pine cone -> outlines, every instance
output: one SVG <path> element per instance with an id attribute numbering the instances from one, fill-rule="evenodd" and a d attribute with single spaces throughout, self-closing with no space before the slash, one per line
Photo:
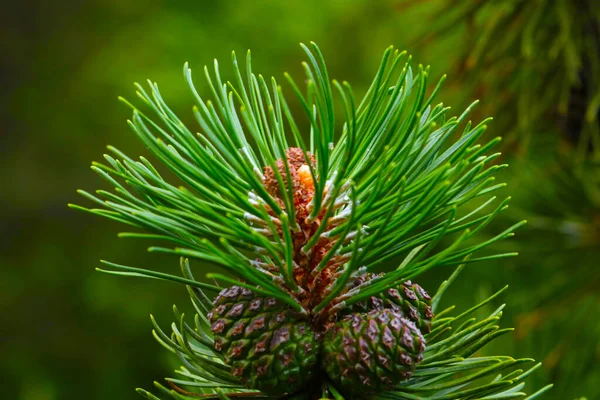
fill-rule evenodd
<path id="1" fill-rule="evenodd" d="M 225 289 L 215 298 L 213 310 L 209 314 L 212 332 L 215 338 L 214 347 L 231 367 L 232 374 L 240 379 L 246 387 L 260 390 L 271 395 L 278 395 L 295 392 L 307 384 L 312 378 L 319 348 L 312 330 L 307 321 L 300 318 L 298 314 L 274 298 L 267 298 L 255 296 L 252 291 L 236 286 Z"/>
<path id="2" fill-rule="evenodd" d="M 401 313 L 406 318 L 415 323 L 416 327 L 424 334 L 431 332 L 431 325 L 434 315 L 431 308 L 431 298 L 425 290 L 417 284 L 410 281 L 406 281 L 396 287 L 390 288 L 384 292 L 376 296 L 372 296 L 367 300 L 353 304 L 343 315 L 362 312 L 365 313 L 374 310 L 391 309 Z M 368 281 L 377 276 L 374 274 L 365 274 L 355 280 L 353 286 L 355 287 Z"/>
<path id="3" fill-rule="evenodd" d="M 374 393 L 391 388 L 398 383 L 409 379 L 418 364 L 422 359 L 425 348 L 425 340 L 413 322 L 406 319 L 398 312 L 388 309 L 370 311 L 366 314 L 357 313 L 349 315 L 343 320 L 335 324 L 333 328 L 326 334 L 323 345 L 323 366 L 331 380 L 348 393 L 355 391 L 363 393 Z"/>

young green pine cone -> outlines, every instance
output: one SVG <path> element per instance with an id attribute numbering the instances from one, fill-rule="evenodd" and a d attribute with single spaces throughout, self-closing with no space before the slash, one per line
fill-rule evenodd
<path id="1" fill-rule="evenodd" d="M 325 336 L 323 344 L 323 356 L 322 365 L 331 380 L 347 393 L 376 393 L 393 387 L 399 382 L 410 378 L 417 365 L 422 359 L 425 348 L 425 340 L 413 322 L 406 319 L 398 312 L 388 309 L 384 309 L 363 313 L 354 313 L 334 325 Z"/>
<path id="2" fill-rule="evenodd" d="M 344 315 L 359 312 L 365 313 L 374 310 L 380 310 L 387 308 L 400 312 L 406 318 L 415 323 L 416 327 L 424 334 L 431 332 L 431 325 L 434 315 L 431 308 L 431 298 L 423 288 L 417 284 L 410 281 L 406 281 L 396 287 L 390 288 L 377 296 L 373 296 L 366 300 L 353 304 Z M 355 287 L 372 279 L 377 275 L 368 273 L 359 277 L 352 284 Z"/>
<path id="3" fill-rule="evenodd" d="M 231 366 L 232 374 L 240 379 L 247 388 L 260 390 L 271 395 L 279 395 L 296 392 L 303 387 L 312 379 L 319 350 L 314 334 L 309 324 L 286 305 L 275 299 L 255 296 L 252 291 L 236 286 L 222 290 L 215 300 L 213 309 L 208 316 L 211 323 L 211 330 L 215 337 L 214 347 L 224 358 L 226 363 Z"/>

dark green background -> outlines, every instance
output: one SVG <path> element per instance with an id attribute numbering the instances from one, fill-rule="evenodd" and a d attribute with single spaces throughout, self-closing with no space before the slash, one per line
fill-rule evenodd
<path id="1" fill-rule="evenodd" d="M 74 191 L 79 188 L 92 191 L 103 185 L 88 167 L 92 160 L 100 160 L 106 145 L 111 144 L 133 156 L 145 153 L 125 123 L 130 111 L 116 99 L 118 95 L 135 98 L 132 82 L 149 78 L 159 83 L 166 101 L 187 121 L 191 120 L 191 100 L 181 72 L 186 60 L 196 72 L 199 93 L 207 93 L 200 77 L 202 67 L 218 57 L 224 75 L 228 77 L 231 49 L 241 57 L 252 48 L 254 71 L 281 79 L 284 70 L 301 79 L 303 55 L 298 42 L 316 41 L 324 52 L 332 78 L 351 81 L 356 93 L 361 95 L 374 74 L 382 52 L 390 43 L 413 54 L 416 63 L 431 64 L 433 81 L 453 66 L 460 30 L 425 46 L 415 46 L 412 38 L 427 30 L 428 6 L 407 10 L 397 1 L 312 1 L 295 2 L 256 0 L 247 2 L 98 0 L 53 2 L 29 1 L 5 6 L 0 27 L 2 99 L 0 137 L 0 236 L 0 399 L 40 400 L 137 398 L 134 387 L 150 388 L 153 380 L 162 380 L 177 364 L 152 338 L 149 316 L 152 312 L 164 326 L 170 323 L 173 302 L 190 311 L 184 289 L 175 285 L 106 276 L 93 271 L 101 259 L 152 269 L 177 271 L 177 258 L 145 253 L 146 244 L 115 237 L 122 226 L 66 208 L 69 202 L 83 202 Z M 572 288 L 589 281 L 588 276 L 569 274 L 570 265 L 588 263 L 590 276 L 596 279 L 597 245 L 549 257 L 546 250 L 561 248 L 567 238 L 558 234 L 540 235 L 526 227 L 521 238 L 503 244 L 503 249 L 521 251 L 525 256 L 500 263 L 472 266 L 446 300 L 465 307 L 509 282 L 514 287 L 502 298 L 509 310 L 504 326 L 516 325 L 543 301 L 529 294 L 549 276 L 543 263 L 549 264 L 554 277 Z M 563 319 L 556 327 L 537 334 L 534 325 L 522 324 L 515 334 L 501 340 L 493 350 L 516 356 L 533 356 L 549 365 L 534 375 L 531 384 L 540 386 L 555 380 L 557 387 L 547 398 L 574 398 L 599 392 L 596 385 L 600 346 L 587 331 L 598 330 L 598 298 L 590 297 L 586 310 L 566 309 L 568 313 L 583 312 L 587 324 L 574 330 Z M 504 176 L 517 203 L 529 204 L 533 187 L 519 180 L 543 154 L 534 154 Z M 437 100 L 461 108 L 460 83 L 451 76 Z M 423 283 L 430 292 L 450 271 L 441 270 L 425 277 Z M 586 362 L 573 361 L 559 369 L 565 349 L 570 355 L 587 353 Z M 504 228 L 524 214 L 510 214 L 487 233 Z M 546 313 L 533 313 L 534 318 L 549 318 Z M 491 127 L 490 137 L 504 135 Z M 556 343 L 564 343 L 562 352 L 556 353 Z M 588 334 L 581 342 L 582 329 Z"/>

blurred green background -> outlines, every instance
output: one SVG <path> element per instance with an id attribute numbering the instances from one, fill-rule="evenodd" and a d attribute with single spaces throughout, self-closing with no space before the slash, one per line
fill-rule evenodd
<path id="1" fill-rule="evenodd" d="M 391 1 L 343 0 L 290 2 L 263 0 L 245 2 L 129 0 L 58 2 L 28 1 L 3 5 L 4 22 L 0 27 L 2 97 L 0 139 L 2 186 L 0 198 L 0 398 L 28 400 L 137 398 L 134 387 L 145 387 L 169 374 L 176 361 L 151 338 L 150 312 L 164 325 L 170 323 L 172 303 L 190 312 L 185 290 L 175 285 L 107 276 L 93 272 L 100 259 L 141 267 L 177 271 L 178 261 L 171 257 L 145 253 L 146 244 L 115 237 L 120 225 L 67 209 L 67 202 L 80 202 L 75 189 L 95 190 L 103 185 L 88 168 L 91 160 L 100 160 L 106 145 L 113 145 L 133 156 L 145 152 L 125 123 L 130 111 L 116 100 L 119 94 L 134 100 L 133 82 L 149 78 L 159 83 L 164 97 L 185 121 L 191 121 L 191 99 L 181 73 L 186 60 L 196 72 L 199 93 L 208 93 L 199 76 L 202 67 L 219 58 L 223 74 L 228 77 L 231 49 L 241 55 L 252 48 L 254 71 L 281 79 L 283 71 L 302 77 L 300 42 L 316 41 L 324 52 L 332 78 L 351 82 L 356 94 L 362 94 L 372 78 L 383 50 L 390 44 L 410 52 L 416 62 L 432 66 L 432 81 L 449 72 L 449 78 L 437 100 L 453 106 L 457 114 L 476 97 L 483 101 L 475 117 L 496 116 L 487 137 L 506 136 L 503 160 L 512 166 L 500 177 L 509 184 L 505 193 L 513 195 L 513 207 L 483 235 L 490 235 L 525 217 L 530 222 L 513 240 L 502 243 L 503 250 L 520 251 L 520 258 L 470 266 L 445 300 L 465 308 L 508 283 L 511 287 L 501 300 L 508 304 L 504 325 L 518 328 L 492 348 L 493 352 L 535 358 L 545 364 L 530 380 L 530 388 L 556 382 L 547 399 L 600 398 L 600 272 L 600 208 L 598 158 L 596 153 L 598 73 L 600 7 L 593 1 L 496 1 L 490 8 L 475 8 L 486 1 Z M 430 293 L 450 271 L 439 270 L 422 279 Z"/>

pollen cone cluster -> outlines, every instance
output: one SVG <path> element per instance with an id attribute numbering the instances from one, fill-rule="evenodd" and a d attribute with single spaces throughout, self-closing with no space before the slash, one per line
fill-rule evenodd
<path id="1" fill-rule="evenodd" d="M 214 306 L 209 315 L 215 350 L 221 354 L 231 371 L 247 388 L 259 390 L 269 395 L 284 395 L 319 390 L 322 380 L 329 380 L 342 392 L 351 397 L 359 397 L 357 390 L 362 394 L 376 393 L 392 388 L 397 384 L 410 378 L 417 364 L 422 360 L 425 344 L 424 334 L 430 332 L 432 315 L 430 297 L 418 284 L 407 282 L 391 287 L 368 299 L 343 307 L 335 299 L 324 309 L 313 311 L 331 291 L 332 286 L 340 275 L 340 269 L 350 258 L 342 253 L 328 254 L 336 244 L 336 238 L 321 234 L 317 241 L 313 237 L 323 223 L 328 231 L 334 229 L 340 218 L 330 217 L 324 220 L 327 210 L 320 210 L 319 215 L 311 217 L 312 203 L 315 190 L 312 169 L 316 166 L 313 157 L 297 148 L 290 148 L 286 154 L 286 160 L 278 160 L 275 165 L 277 170 L 267 166 L 263 172 L 264 187 L 282 209 L 286 208 L 282 188 L 292 188 L 294 213 L 298 229 L 291 232 L 293 243 L 293 279 L 298 288 L 291 292 L 307 313 L 296 312 L 288 305 L 274 298 L 262 296 L 240 285 L 224 289 L 214 300 Z M 367 272 L 352 278 L 336 299 L 369 284 L 381 277 Z M 349 201 L 336 202 L 341 215 Z M 275 266 L 261 265 L 266 271 L 276 270 Z M 278 217 L 265 205 L 274 220 Z M 265 227 L 252 226 L 258 230 Z"/>

